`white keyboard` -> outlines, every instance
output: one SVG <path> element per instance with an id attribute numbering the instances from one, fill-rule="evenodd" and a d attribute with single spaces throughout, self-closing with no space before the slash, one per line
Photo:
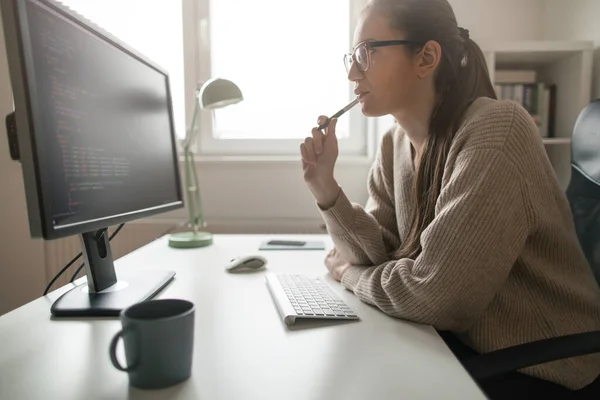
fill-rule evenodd
<path id="1" fill-rule="evenodd" d="M 295 324 L 297 318 L 307 319 L 355 320 L 359 319 L 353 310 L 342 300 L 331 289 L 326 283 L 317 278 L 311 278 L 303 275 L 281 274 L 267 273 L 266 278 L 269 289 L 280 314 L 285 324 L 289 326 Z"/>

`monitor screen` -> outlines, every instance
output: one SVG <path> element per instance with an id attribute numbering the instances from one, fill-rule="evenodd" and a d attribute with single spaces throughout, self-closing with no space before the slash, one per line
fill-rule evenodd
<path id="1" fill-rule="evenodd" d="M 108 35 L 46 1 L 26 0 L 20 3 L 20 29 L 29 106 L 29 119 L 38 193 L 44 237 L 59 237 L 164 211 L 182 206 L 182 201 L 168 76 L 162 69 Z"/>

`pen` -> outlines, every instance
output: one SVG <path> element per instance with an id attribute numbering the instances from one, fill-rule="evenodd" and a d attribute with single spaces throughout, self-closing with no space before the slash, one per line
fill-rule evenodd
<path id="1" fill-rule="evenodd" d="M 319 130 L 325 129 L 329 124 L 330 121 L 334 118 L 338 118 L 357 104 L 359 100 L 356 98 L 350 103 L 330 117 L 326 122 L 318 127 Z"/>

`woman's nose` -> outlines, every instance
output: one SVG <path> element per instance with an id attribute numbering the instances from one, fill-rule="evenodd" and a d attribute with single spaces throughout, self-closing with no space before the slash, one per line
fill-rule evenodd
<path id="1" fill-rule="evenodd" d="M 352 63 L 348 72 L 347 76 L 349 81 L 355 82 L 356 81 L 361 80 L 364 76 L 362 72 L 358 69 L 357 63 Z"/>

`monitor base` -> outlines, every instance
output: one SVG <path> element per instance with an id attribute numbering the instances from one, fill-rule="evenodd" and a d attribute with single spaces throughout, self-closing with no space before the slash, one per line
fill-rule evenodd
<path id="1" fill-rule="evenodd" d="M 213 237 L 212 233 L 208 232 L 185 232 L 175 233 L 169 236 L 169 246 L 173 248 L 195 248 L 208 246 L 213 243 Z"/>
<path id="2" fill-rule="evenodd" d="M 175 271 L 143 271 L 135 272 L 119 271 L 117 283 L 102 291 L 91 294 L 87 282 L 77 286 L 65 293 L 55 301 L 51 307 L 51 314 L 56 317 L 97 317 L 118 316 L 122 310 L 134 304 L 148 300 L 157 295 L 175 276 Z"/>

